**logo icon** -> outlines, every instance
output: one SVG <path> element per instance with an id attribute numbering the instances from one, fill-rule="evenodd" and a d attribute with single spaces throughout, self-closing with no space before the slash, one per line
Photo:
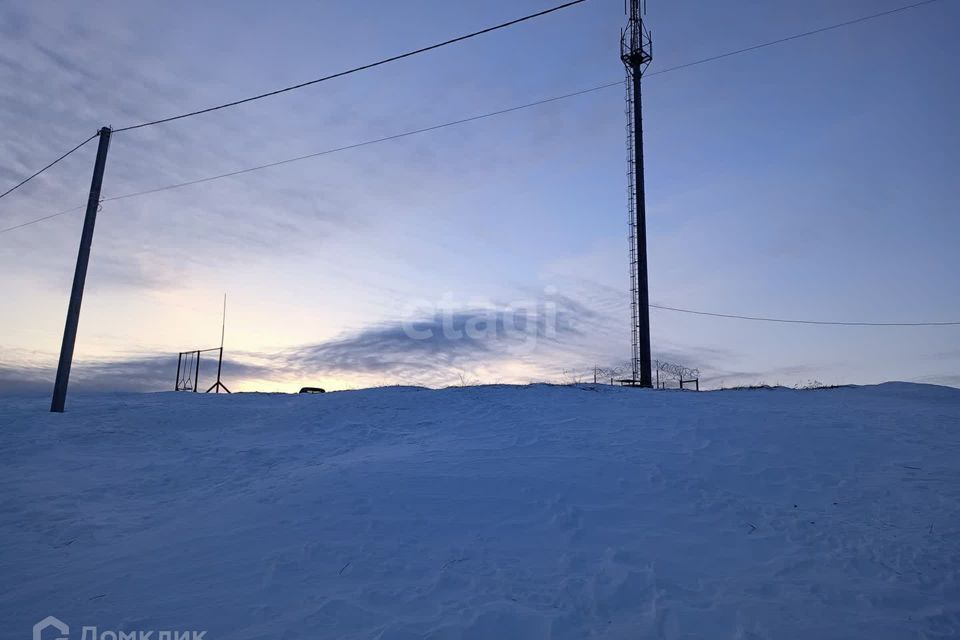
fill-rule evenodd
<path id="1" fill-rule="evenodd" d="M 44 631 L 50 627 L 55 627 L 60 634 L 52 640 L 68 640 L 69 632 L 69 626 L 54 616 L 48 616 L 33 626 L 33 640 L 44 640 L 43 635 Z"/>

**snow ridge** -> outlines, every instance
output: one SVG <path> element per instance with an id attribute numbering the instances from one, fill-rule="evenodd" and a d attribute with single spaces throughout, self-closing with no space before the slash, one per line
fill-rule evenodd
<path id="1" fill-rule="evenodd" d="M 499 386 L 444 389 L 388 388 L 314 396 L 153 394 L 74 397 L 66 415 L 51 415 L 39 398 L 6 399 L 0 408 L 0 636 L 27 637 L 34 622 L 54 614 L 79 632 L 81 625 L 123 630 L 204 629 L 209 640 L 269 638 L 519 638 L 960 638 L 960 390 L 892 382 L 878 386 L 817 391 L 663 392 L 605 387 Z"/>

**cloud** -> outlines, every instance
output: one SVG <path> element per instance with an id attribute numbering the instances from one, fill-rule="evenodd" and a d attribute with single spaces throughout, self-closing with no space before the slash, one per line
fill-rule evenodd
<path id="1" fill-rule="evenodd" d="M 333 374 L 384 374 L 404 380 L 449 379 L 452 373 L 480 366 L 490 366 L 505 360 L 528 360 L 551 352 L 567 341 L 581 338 L 585 334 L 576 326 L 594 315 L 592 311 L 571 299 L 555 294 L 524 305 L 501 305 L 452 309 L 440 309 L 413 319 L 377 324 L 328 342 L 292 349 L 278 356 L 290 367 L 305 371 Z"/>
<path id="2" fill-rule="evenodd" d="M 154 392 L 172 389 L 177 370 L 177 360 L 169 355 L 159 356 L 144 356 L 76 362 L 72 367 L 69 387 L 71 392 Z M 28 395 L 52 393 L 56 371 L 56 367 L 27 364 L 0 363 L 0 393 L 7 395 Z M 237 379 L 262 377 L 271 373 L 262 366 L 230 358 L 224 358 L 224 378 Z M 204 363 L 200 382 L 212 384 L 216 375 L 211 369 L 216 361 L 212 356 Z"/>
<path id="3" fill-rule="evenodd" d="M 930 375 L 918 377 L 914 381 L 919 382 L 956 387 L 960 387 L 960 374 L 943 374 L 939 375 Z"/>
<path id="4" fill-rule="evenodd" d="M 478 372 L 510 363 L 524 363 L 544 373 L 553 372 L 555 361 L 589 335 L 580 328 L 596 315 L 591 309 L 565 296 L 550 293 L 540 299 L 513 305 L 506 304 L 437 309 L 407 319 L 371 325 L 333 340 L 305 345 L 271 354 L 255 353 L 230 354 L 224 361 L 224 380 L 286 380 L 293 376 L 310 380 L 319 375 L 344 379 L 364 379 L 433 385 L 448 384 L 466 371 L 477 379 Z M 170 388 L 176 375 L 177 360 L 170 356 L 137 356 L 78 362 L 72 367 L 71 391 L 156 391 Z M 56 370 L 51 366 L 34 364 L 26 357 L 19 363 L 0 363 L 0 393 L 49 392 Z M 201 358 L 201 383 L 212 383 L 215 375 L 210 368 L 215 360 L 212 356 Z"/>
<path id="5" fill-rule="evenodd" d="M 15 365 L 0 363 L 0 392 L 8 395 L 13 394 L 34 394 L 52 390 L 53 378 L 48 369 L 44 368 L 25 365 Z"/>

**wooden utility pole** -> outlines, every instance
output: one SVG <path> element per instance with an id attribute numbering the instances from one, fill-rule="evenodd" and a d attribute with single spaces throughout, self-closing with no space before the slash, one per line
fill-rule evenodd
<path id="1" fill-rule="evenodd" d="M 97 213 L 100 203 L 100 194 L 111 133 L 110 127 L 104 127 L 99 130 L 99 142 L 88 200 L 64 331 L 51 407 L 51 412 L 63 413 L 64 409 L 78 326 L 81 306 Z"/>

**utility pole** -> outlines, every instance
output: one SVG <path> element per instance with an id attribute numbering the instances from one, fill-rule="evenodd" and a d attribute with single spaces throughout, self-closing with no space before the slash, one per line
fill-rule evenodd
<path id="1" fill-rule="evenodd" d="M 621 33 L 621 59 L 625 66 L 627 77 L 628 180 L 629 188 L 631 280 L 633 326 L 632 331 L 632 353 L 633 383 L 646 388 L 652 387 L 646 233 L 641 84 L 642 75 L 652 60 L 652 35 L 644 26 L 640 4 L 646 0 L 630 0 L 628 25 Z"/>
<path id="2" fill-rule="evenodd" d="M 110 127 L 104 127 L 99 130 L 99 142 L 88 200 L 66 320 L 51 407 L 51 412 L 63 413 L 64 409 L 77 332 L 85 282 L 97 213 L 100 202 L 100 194 L 111 133 Z"/>

